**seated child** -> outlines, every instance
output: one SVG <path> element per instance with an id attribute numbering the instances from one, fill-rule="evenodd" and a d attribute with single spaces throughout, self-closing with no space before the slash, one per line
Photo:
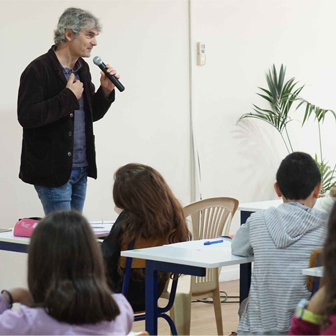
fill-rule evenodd
<path id="1" fill-rule="evenodd" d="M 319 211 L 324 211 L 328 213 L 330 213 L 336 200 L 336 187 L 334 186 L 330 188 L 330 190 L 326 193 L 325 197 L 322 197 L 318 198 L 315 204 L 314 209 L 321 210 Z"/>
<path id="2" fill-rule="evenodd" d="M 135 240 L 134 248 L 140 248 L 180 242 L 189 240 L 190 236 L 182 206 L 176 198 L 160 173 L 148 166 L 140 164 L 128 164 L 116 170 L 113 191 L 113 197 L 116 208 L 123 209 L 102 245 L 103 255 L 106 263 L 108 284 L 114 292 L 120 293 L 122 289 L 126 259 L 120 256 L 121 251 L 128 249 L 129 243 Z M 145 310 L 145 261 L 140 259 L 133 259 L 131 274 L 127 297 L 135 312 Z M 162 293 L 168 278 L 168 274 L 159 272 L 158 295 Z"/>
<path id="3" fill-rule="evenodd" d="M 302 269 L 308 268 L 310 255 L 313 250 L 322 247 L 326 236 L 328 214 L 312 209 L 319 195 L 321 187 L 321 174 L 315 162 L 310 155 L 300 152 L 294 152 L 287 156 L 281 163 L 276 175 L 276 182 L 274 186 L 277 195 L 282 198 L 284 203 L 277 208 L 271 208 L 252 214 L 245 224 L 240 227 L 232 241 L 232 253 L 241 256 L 249 256 L 254 254 L 255 258 L 250 290 L 245 309 L 242 314 L 238 328 L 238 335 L 287 334 L 291 325 L 290 321 L 298 301 L 302 298 L 309 298 L 310 294 L 306 286 L 306 276 L 302 275 Z"/>
<path id="4" fill-rule="evenodd" d="M 133 322 L 133 310 L 122 294 L 112 294 L 106 282 L 102 254 L 91 227 L 84 217 L 77 212 L 63 211 L 50 213 L 38 225 L 32 235 L 29 247 L 28 260 L 28 283 L 29 291 L 22 288 L 16 288 L 9 291 L 4 290 L 0 296 L 0 335 L 6 335 L 123 335 L 128 334 L 131 330 Z M 21 304 L 18 311 L 12 311 L 11 307 L 14 302 Z"/>
<path id="5" fill-rule="evenodd" d="M 336 273 L 335 268 L 336 246 L 336 205 L 334 205 L 329 218 L 327 236 L 323 250 L 324 280 L 325 285 L 316 292 L 309 302 L 303 299 L 298 305 L 295 315 L 292 320 L 292 326 L 289 335 L 336 335 Z"/>

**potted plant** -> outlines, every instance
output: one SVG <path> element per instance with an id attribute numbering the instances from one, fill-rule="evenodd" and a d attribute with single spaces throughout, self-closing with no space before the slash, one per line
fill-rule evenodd
<path id="1" fill-rule="evenodd" d="M 332 169 L 325 160 L 322 153 L 321 124 L 324 120 L 328 112 L 332 114 L 336 121 L 336 116 L 335 112 L 329 109 L 323 109 L 310 103 L 299 96 L 305 85 L 299 86 L 294 77 L 285 82 L 285 77 L 286 69 L 282 64 L 278 75 L 275 65 L 266 74 L 268 89 L 258 87 L 263 93 L 256 93 L 270 103 L 270 109 L 263 109 L 253 104 L 253 108 L 254 112 L 247 113 L 241 116 L 238 121 L 248 118 L 254 118 L 266 122 L 275 128 L 279 133 L 289 153 L 294 152 L 287 127 L 288 123 L 293 120 L 289 114 L 294 102 L 298 103 L 295 109 L 296 110 L 301 106 L 305 106 L 305 113 L 302 123 L 302 127 L 307 120 L 313 116 L 317 121 L 319 138 L 320 156 L 319 161 L 316 153 L 315 160 L 320 170 L 322 178 L 322 188 L 321 192 L 324 193 L 332 187 L 335 183 L 336 178 L 335 173 L 336 166 Z"/>

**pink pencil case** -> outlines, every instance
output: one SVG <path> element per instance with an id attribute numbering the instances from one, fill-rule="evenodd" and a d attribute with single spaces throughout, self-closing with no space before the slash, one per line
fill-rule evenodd
<path id="1" fill-rule="evenodd" d="M 33 217 L 29 218 L 25 218 L 19 219 L 19 220 L 15 225 L 13 232 L 13 235 L 17 237 L 31 237 L 33 231 L 38 224 L 41 219 L 42 218 L 36 217 Z"/>

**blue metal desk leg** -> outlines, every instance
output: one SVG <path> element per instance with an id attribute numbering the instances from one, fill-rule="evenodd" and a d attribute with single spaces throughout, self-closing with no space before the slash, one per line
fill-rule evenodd
<path id="1" fill-rule="evenodd" d="M 166 313 L 172 306 L 174 300 L 176 288 L 174 290 L 174 283 L 176 286 L 177 282 L 173 282 L 171 293 L 168 305 L 163 308 L 158 308 L 157 304 L 158 298 L 158 285 L 157 281 L 158 275 L 158 271 L 169 272 L 180 274 L 187 274 L 197 276 L 206 276 L 206 268 L 185 265 L 175 264 L 174 263 L 146 260 L 145 290 L 146 307 L 146 331 L 151 335 L 157 335 L 157 322 L 158 316 L 163 317 L 169 324 L 173 335 L 177 335 L 176 329 L 173 321 Z"/>
<path id="2" fill-rule="evenodd" d="M 157 331 L 158 325 L 157 321 L 158 311 L 158 307 L 157 302 L 158 298 L 157 296 L 158 292 L 158 288 L 157 275 L 158 271 L 154 269 L 153 264 L 150 260 L 146 260 L 146 264 L 145 287 L 145 297 L 146 301 L 145 305 L 146 311 L 146 331 L 151 335 L 157 335 Z"/>
<path id="3" fill-rule="evenodd" d="M 248 264 L 241 264 L 240 267 L 240 302 L 241 304 L 243 300 L 248 297 L 250 287 L 251 279 L 251 263 L 246 263 Z"/>
<path id="4" fill-rule="evenodd" d="M 251 263 L 246 263 L 248 264 L 241 264 L 240 267 L 240 303 L 246 298 L 248 297 L 251 281 Z M 241 225 L 245 223 L 248 218 L 254 212 L 246 211 L 241 211 Z"/>

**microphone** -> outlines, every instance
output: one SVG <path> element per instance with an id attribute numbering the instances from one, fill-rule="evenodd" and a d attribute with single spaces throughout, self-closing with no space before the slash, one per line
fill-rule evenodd
<path id="1" fill-rule="evenodd" d="M 106 66 L 102 60 L 99 56 L 95 56 L 93 59 L 94 64 L 98 66 L 105 74 L 110 81 L 117 87 L 120 92 L 124 91 L 125 89 L 125 88 L 121 83 L 115 76 L 108 73 L 107 70 Z"/>

